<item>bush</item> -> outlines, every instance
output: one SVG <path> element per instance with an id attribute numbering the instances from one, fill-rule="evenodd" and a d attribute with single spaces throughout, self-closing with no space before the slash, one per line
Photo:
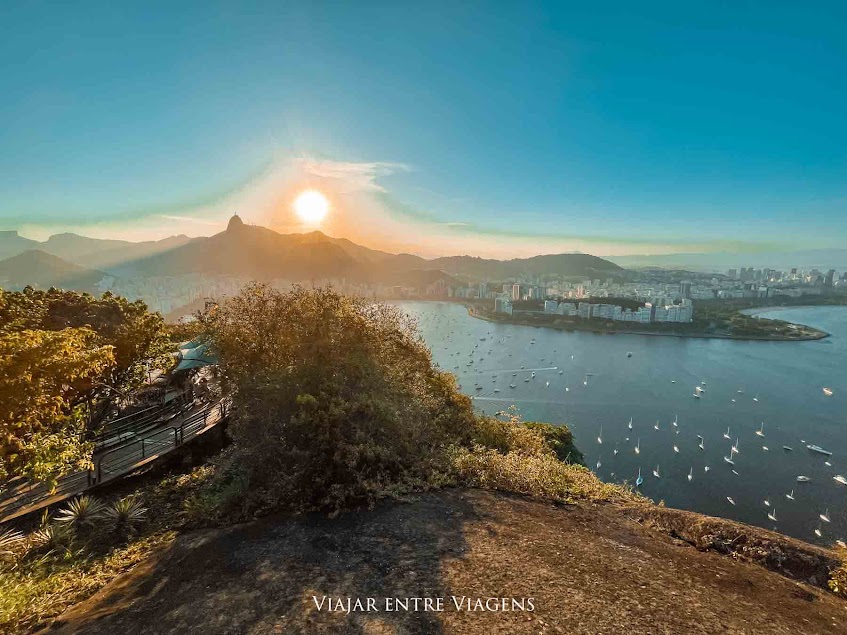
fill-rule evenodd
<path id="1" fill-rule="evenodd" d="M 429 350 L 415 330 L 413 321 L 398 308 L 341 295 L 329 289 L 308 290 L 298 287 L 284 294 L 261 285 L 252 285 L 206 318 L 220 357 L 224 380 L 234 394 L 235 417 L 230 427 L 234 443 L 233 465 L 249 480 L 254 505 L 332 511 L 378 500 L 386 491 L 419 487 L 446 470 L 444 448 L 453 442 L 469 442 L 474 417 L 470 400 L 458 392 L 453 376 L 434 368 Z"/>

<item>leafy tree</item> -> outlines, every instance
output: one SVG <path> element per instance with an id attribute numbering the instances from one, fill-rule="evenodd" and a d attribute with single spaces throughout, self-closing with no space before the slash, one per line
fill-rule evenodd
<path id="1" fill-rule="evenodd" d="M 83 440 L 88 411 L 81 397 L 92 390 L 94 383 L 114 366 L 114 346 L 101 344 L 96 333 L 88 328 L 66 328 L 58 331 L 49 331 L 28 329 L 0 335 L 0 479 L 22 474 L 39 480 L 48 479 L 76 467 L 83 467 L 90 462 L 91 446 Z"/>
<path id="2" fill-rule="evenodd" d="M 168 352 L 172 349 L 163 319 L 156 313 L 150 313 L 143 302 L 135 302 L 107 293 L 98 298 L 87 294 L 56 289 L 38 290 L 28 287 L 19 293 L 0 290 L 0 478 L 22 474 L 37 479 L 52 479 L 72 469 L 85 466 L 90 461 L 91 445 L 86 440 L 108 411 L 115 398 L 125 395 L 142 384 L 148 368 L 164 368 L 173 362 Z"/>

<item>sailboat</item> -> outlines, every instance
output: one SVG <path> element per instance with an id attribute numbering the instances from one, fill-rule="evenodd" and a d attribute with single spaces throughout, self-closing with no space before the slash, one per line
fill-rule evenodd
<path id="1" fill-rule="evenodd" d="M 768 497 L 764 500 L 764 504 L 766 507 L 770 507 L 771 505 L 771 504 Z"/>
<path id="2" fill-rule="evenodd" d="M 737 437 L 735 444 L 732 447 L 732 452 L 735 453 L 740 453 L 739 448 L 738 450 L 739 441 Z"/>
<path id="3" fill-rule="evenodd" d="M 708 466 L 704 466 L 704 472 L 708 472 L 710 469 L 710 467 Z"/>
<path id="4" fill-rule="evenodd" d="M 687 477 L 689 482 L 693 480 L 693 467 L 691 467 L 689 473 Z"/>
<path id="5" fill-rule="evenodd" d="M 769 451 L 769 450 L 768 446 L 764 446 L 763 444 L 762 449 L 764 451 Z"/>
<path id="6" fill-rule="evenodd" d="M 700 442 L 698 446 L 701 450 L 704 450 L 704 441 L 703 437 L 698 435 L 698 438 L 700 438 Z"/>
<path id="7" fill-rule="evenodd" d="M 600 458 L 598 455 L 598 460 L 596 464 L 596 469 L 598 469 L 602 466 Z"/>
<path id="8" fill-rule="evenodd" d="M 653 474 L 656 478 L 660 478 L 659 467 L 658 463 L 654 471 L 653 469 Z"/>
<path id="9" fill-rule="evenodd" d="M 673 449 L 675 453 L 679 453 L 679 449 L 677 445 L 673 445 Z"/>
<path id="10" fill-rule="evenodd" d="M 736 505 L 735 501 L 730 497 L 728 495 L 726 498 L 729 503 L 734 506 Z"/>
<path id="11" fill-rule="evenodd" d="M 754 402 L 758 402 L 758 392 L 755 397 L 753 399 Z"/>
<path id="12" fill-rule="evenodd" d="M 821 532 L 822 525 L 819 524 L 819 527 L 814 530 L 815 535 L 819 537 L 823 536 L 822 535 L 822 530 Z"/>
<path id="13" fill-rule="evenodd" d="M 731 459 L 732 454 L 731 452 L 730 456 L 727 456 L 723 457 L 725 462 L 726 462 L 731 465 L 734 465 L 734 462 L 732 458 Z"/>
<path id="14" fill-rule="evenodd" d="M 774 508 L 772 511 L 773 512 L 768 513 L 767 516 L 769 519 L 775 522 L 777 521 L 775 510 Z"/>
<path id="15" fill-rule="evenodd" d="M 659 422 L 658 419 L 655 425 L 654 424 L 654 429 L 657 430 L 659 430 Z"/>
<path id="16" fill-rule="evenodd" d="M 831 521 L 829 516 L 828 507 L 824 513 L 819 515 L 820 519 L 827 523 L 831 522 Z"/>
<path id="17" fill-rule="evenodd" d="M 727 431 L 724 435 L 723 434 L 724 438 L 728 439 L 732 438 L 730 436 L 730 429 L 728 426 Z"/>
<path id="18" fill-rule="evenodd" d="M 638 474 L 635 482 L 636 486 L 636 487 L 640 487 L 643 482 L 643 478 L 641 474 L 641 469 L 639 466 Z"/>
<path id="19" fill-rule="evenodd" d="M 755 432 L 755 434 L 761 437 L 763 437 L 765 436 L 763 430 L 764 424 L 762 421 L 760 429 Z"/>
<path id="20" fill-rule="evenodd" d="M 678 426 L 678 417 L 676 414 L 675 417 L 672 423 L 673 426 L 676 427 Z"/>
<path id="21" fill-rule="evenodd" d="M 640 439 L 638 439 L 635 447 L 634 450 L 636 454 L 640 454 Z"/>
<path id="22" fill-rule="evenodd" d="M 633 419 L 631 418 L 628 424 L 628 429 L 632 430 L 633 428 Z"/>
<path id="23" fill-rule="evenodd" d="M 599 435 L 597 438 L 597 440 L 598 444 L 602 444 L 602 427 L 601 425 Z"/>
<path id="24" fill-rule="evenodd" d="M 792 489 L 790 493 L 785 495 L 785 497 L 789 500 L 794 500 L 794 490 Z"/>

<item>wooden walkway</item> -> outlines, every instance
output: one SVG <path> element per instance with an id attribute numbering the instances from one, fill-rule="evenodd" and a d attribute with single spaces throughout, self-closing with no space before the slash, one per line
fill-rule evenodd
<path id="1" fill-rule="evenodd" d="M 60 478 L 54 489 L 42 483 L 19 482 L 0 494 L 0 524 L 42 509 L 47 506 L 83 493 L 91 488 L 124 476 L 164 456 L 208 431 L 227 418 L 231 401 L 225 399 L 167 417 L 163 421 L 141 420 L 141 429 L 136 421 L 135 430 L 122 429 L 113 434 L 98 440 L 98 447 L 93 458 L 94 468 L 69 474 Z"/>

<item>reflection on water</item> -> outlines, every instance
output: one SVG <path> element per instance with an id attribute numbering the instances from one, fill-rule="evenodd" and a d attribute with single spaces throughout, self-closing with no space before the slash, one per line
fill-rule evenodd
<path id="1" fill-rule="evenodd" d="M 478 409 L 492 414 L 515 403 L 526 420 L 568 423 L 587 462 L 604 480 L 634 483 L 640 468 L 643 477 L 642 492 L 654 500 L 663 500 L 670 506 L 731 518 L 827 545 L 847 535 L 847 487 L 833 479 L 839 475 L 847 476 L 847 307 L 811 307 L 780 310 L 778 318 L 815 326 L 831 333 L 833 337 L 811 342 L 757 342 L 564 332 L 543 328 L 494 324 L 470 317 L 459 304 L 410 302 L 400 305 L 415 317 L 438 365 L 456 374 L 464 392 L 473 396 Z M 816 445 L 833 453 L 831 457 L 808 450 L 806 445 Z M 798 475 L 810 478 L 808 482 L 797 482 Z"/>

